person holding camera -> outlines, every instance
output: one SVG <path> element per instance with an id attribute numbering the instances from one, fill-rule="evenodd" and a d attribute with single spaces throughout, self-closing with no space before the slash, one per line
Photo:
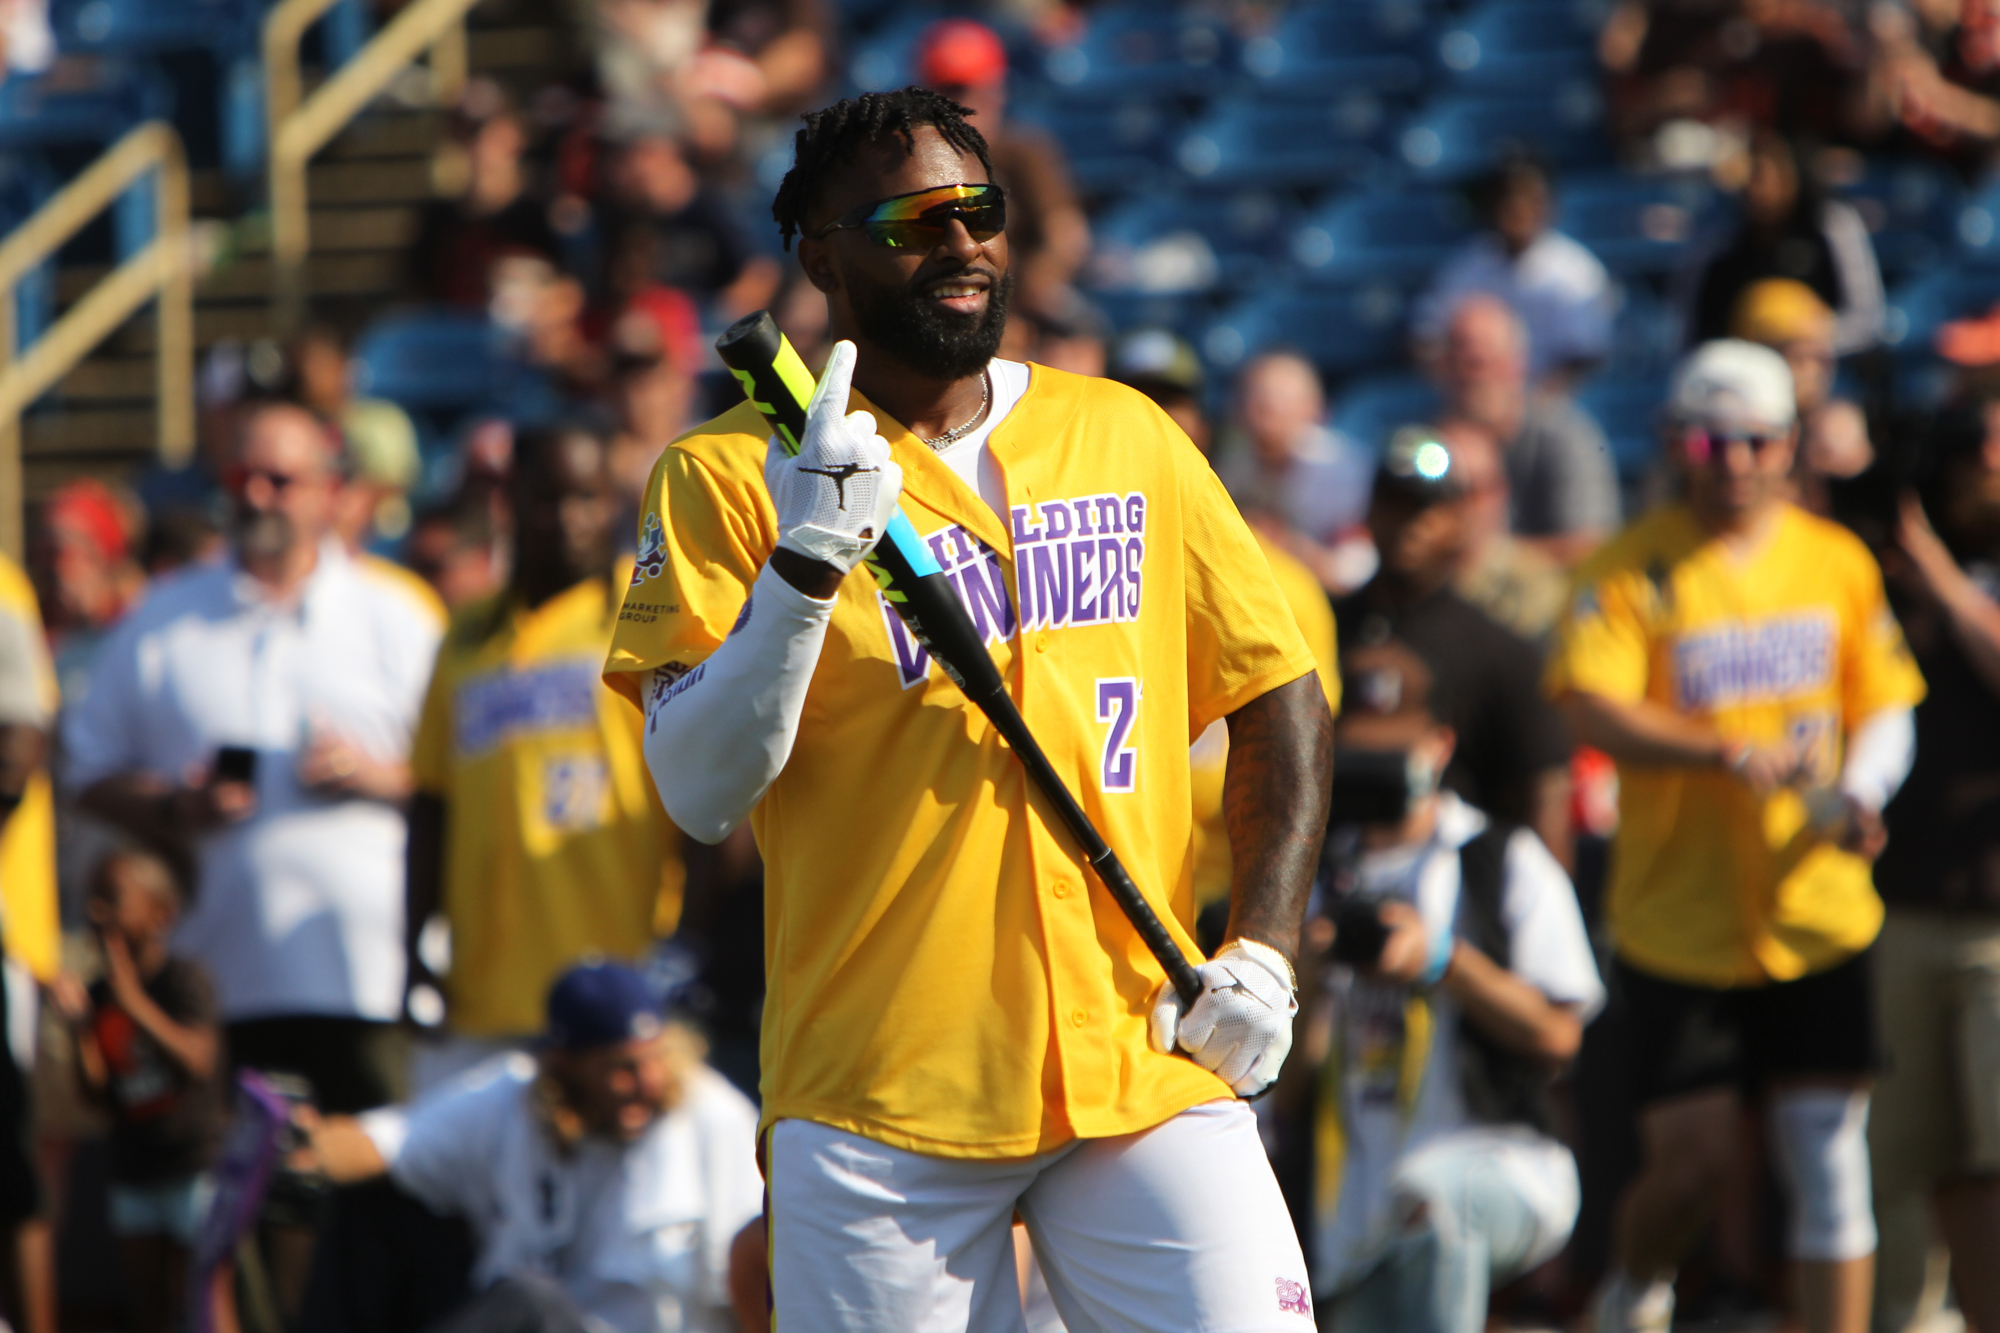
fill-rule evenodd
<path id="1" fill-rule="evenodd" d="M 1455 743 L 1442 677 L 1408 646 L 1394 639 L 1342 654 L 1344 712 L 1336 728 L 1329 961 L 1305 1035 L 1313 1065 L 1323 1068 L 1313 1136 L 1315 1289 L 1335 1327 L 1355 1333 L 1477 1333 L 1485 1326 L 1490 1288 L 1549 1260 L 1567 1242 L 1580 1205 L 1574 1157 L 1554 1136 L 1548 1087 L 1575 1053 L 1604 993 L 1570 880 L 1534 832 L 1489 817 L 1437 783 Z"/>
<path id="2" fill-rule="evenodd" d="M 1791 371 L 1775 350 L 1725 339 L 1699 346 L 1678 369 L 1667 410 L 1668 447 L 1684 478 L 1685 500 L 1640 519 L 1581 569 L 1548 680 L 1579 738 L 1617 761 L 1621 797 L 1607 912 L 1637 1080 L 1642 1168 L 1619 1204 L 1611 1273 L 1596 1299 L 1597 1333 L 1666 1330 L 1672 1321 L 1674 1271 L 1717 1209 L 1736 1164 L 1742 1098 L 1760 1094 L 1769 1113 L 1772 1152 L 1790 1202 L 1789 1246 L 1806 1333 L 1860 1333 L 1867 1327 L 1876 1237 L 1866 1133 L 1870 1080 L 1878 1063 L 1871 950 L 1884 916 L 1868 864 L 1884 845 L 1881 810 L 1909 772 L 1923 681 L 1886 603 L 1881 573 L 1865 546 L 1847 530 L 1805 512 L 1786 500 L 1798 433 Z"/>
<path id="3" fill-rule="evenodd" d="M 1874 875 L 1887 909 L 1879 948 L 1878 1009 L 1886 1046 L 1896 1057 L 1876 1087 L 1870 1134 L 1877 1211 L 1882 1233 L 1875 1301 L 1875 1328 L 1901 1330 L 1926 1322 L 1925 1295 L 1942 1296 L 1942 1282 L 1926 1282 L 1933 1229 L 1951 1251 L 1950 1285 L 1969 1326 L 2000 1329 L 2000 1095 L 2000 400 L 1988 400 L 1942 435 L 1921 493 L 1902 496 L 1896 545 L 1883 554 L 1891 598 L 1930 689 L 1915 711 L 1917 754 L 1908 782 L 1882 813 L 1890 839 Z"/>

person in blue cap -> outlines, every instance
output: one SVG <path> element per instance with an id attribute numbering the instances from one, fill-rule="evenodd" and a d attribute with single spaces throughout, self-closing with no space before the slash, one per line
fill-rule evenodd
<path id="1" fill-rule="evenodd" d="M 721 1333 L 734 1328 L 727 1290 L 729 1247 L 738 1230 L 761 1212 L 763 1187 L 755 1156 L 756 1111 L 745 1097 L 704 1063 L 704 1042 L 691 1028 L 662 1014 L 658 998 L 640 971 L 619 962 L 591 960 L 565 971 L 548 994 L 546 1028 L 537 1054 L 503 1056 L 421 1101 L 352 1117 L 302 1117 L 309 1144 L 292 1163 L 344 1185 L 385 1175 L 436 1212 L 461 1216 L 472 1225 L 478 1244 L 471 1301 L 433 1328 L 433 1333 Z"/>

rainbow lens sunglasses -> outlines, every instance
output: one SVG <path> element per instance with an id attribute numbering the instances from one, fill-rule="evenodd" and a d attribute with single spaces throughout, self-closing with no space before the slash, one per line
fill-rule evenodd
<path id="1" fill-rule="evenodd" d="M 975 241 L 984 242 L 1003 231 L 1006 223 L 1005 194 L 1001 186 L 990 184 L 957 184 L 908 193 L 854 208 L 818 230 L 814 237 L 821 238 L 836 230 L 859 228 L 872 243 L 887 248 L 932 249 L 942 243 L 949 221 L 956 217 Z"/>
<path id="2" fill-rule="evenodd" d="M 1730 443 L 1740 440 L 1748 444 L 1753 453 L 1758 454 L 1787 438 L 1788 432 L 1772 434 L 1764 433 L 1711 431 L 1698 427 L 1691 427 L 1682 435 L 1682 443 L 1688 459 L 1697 464 L 1706 464 L 1720 457 Z"/>

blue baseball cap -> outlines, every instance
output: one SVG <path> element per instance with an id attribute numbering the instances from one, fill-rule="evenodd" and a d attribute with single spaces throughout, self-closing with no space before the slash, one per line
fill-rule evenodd
<path id="1" fill-rule="evenodd" d="M 576 1051 L 632 1040 L 645 1040 L 660 1033 L 662 1025 L 660 1001 L 640 970 L 616 961 L 594 960 L 571 967 L 552 985 L 547 1001 L 546 1045 L 559 1049 Z"/>

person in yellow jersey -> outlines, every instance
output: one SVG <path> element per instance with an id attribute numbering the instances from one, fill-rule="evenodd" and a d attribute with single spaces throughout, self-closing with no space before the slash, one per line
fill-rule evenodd
<path id="1" fill-rule="evenodd" d="M 1908 773 L 1915 739 L 1911 711 L 1924 686 L 1885 603 L 1880 569 L 1857 538 L 1785 500 L 1797 435 L 1791 374 L 1776 351 L 1726 339 L 1698 347 L 1678 370 L 1668 408 L 1668 445 L 1684 477 L 1686 499 L 1636 522 L 1581 568 L 1548 677 L 1579 738 L 1617 761 L 1622 795 L 1607 910 L 1638 1075 L 1643 1166 L 1619 1206 L 1613 1269 L 1595 1304 L 1599 1333 L 1669 1327 L 1675 1268 L 1712 1213 L 1733 1170 L 1741 1098 L 1761 1096 L 1790 1209 L 1789 1241 L 1807 1333 L 1860 1333 L 1868 1324 L 1875 1240 L 1866 1139 L 1869 1078 L 1877 1062 L 1870 950 L 1884 916 L 1868 864 L 1883 845 L 1880 811 Z"/>
<path id="2" fill-rule="evenodd" d="M 1212 456 L 1213 426 L 1201 402 L 1204 378 L 1198 354 L 1187 341 L 1164 329 L 1144 329 L 1122 336 L 1111 349 L 1107 374 L 1152 399 L 1205 456 Z M 1190 749 L 1195 864 L 1190 902 L 1174 904 L 1177 914 L 1188 924 L 1212 904 L 1224 911 L 1229 893 L 1231 860 L 1222 801 L 1228 754 L 1228 727 L 1221 721 L 1211 724 Z M 1312 652 L 1332 710 L 1339 712 L 1340 686 L 1335 618 L 1326 592 L 1312 571 L 1254 525 L 1252 532 Z"/>
<path id="3" fill-rule="evenodd" d="M 46 764 L 50 729 L 58 701 L 57 677 L 48 651 L 38 602 L 28 576 L 8 557 L 0 553 L 0 939 L 4 939 L 5 957 L 0 967 L 0 1034 L 33 1033 L 38 982 L 55 981 L 60 949 L 56 879 L 54 796 Z M 33 1118 L 29 1079 L 34 1054 L 11 1039 L 0 1050 L 0 1253 L 17 1305 L 5 1312 L 31 1333 L 54 1328 L 55 1286 L 52 1227 L 42 1210 L 41 1190 L 29 1152 Z"/>
<path id="4" fill-rule="evenodd" d="M 648 490 L 639 557 L 606 670 L 612 684 L 645 706 L 647 763 L 678 826 L 708 841 L 749 820 L 766 860 L 768 990 L 762 1048 L 769 1275 L 777 1329 L 882 1333 L 1018 1329 L 1022 1318 L 1010 1223 L 1020 1213 L 1062 1317 L 1075 1329 L 1298 1331 L 1314 1326 L 1303 1256 L 1245 1103 L 1281 1066 L 1297 1006 L 1291 961 L 1325 826 L 1332 722 L 1314 662 L 1258 548 L 1201 456 L 1160 410 L 1123 385 L 996 359 L 1010 283 L 1004 209 L 983 139 L 954 102 L 908 88 L 846 101 L 809 115 L 772 211 L 828 305 L 834 345 L 797 458 L 787 458 L 747 404 L 693 431 L 665 451 Z M 898 502 L 959 593 L 1039 742 L 1185 952 L 1193 945 L 1168 909 L 1191 875 L 1187 746 L 1212 720 L 1227 718 L 1232 740 L 1226 802 L 1235 870 L 1230 927 L 1187 1011 L 999 737 L 909 636 L 859 564 Z"/>
<path id="5" fill-rule="evenodd" d="M 504 1049 L 526 1049 L 541 1027 L 541 998 L 562 971 L 589 954 L 633 961 L 675 926 L 682 888 L 678 832 L 663 818 L 641 753 L 640 716 L 599 679 L 632 562 L 615 554 L 617 498 L 605 442 L 585 429 L 558 426 L 524 432 L 517 441 L 508 494 L 515 532 L 512 574 L 504 592 L 461 611 L 442 644 L 414 745 L 409 894 L 412 987 L 438 983 L 420 956 L 423 927 L 438 914 L 450 925 L 450 966 L 443 979 L 444 1039 L 421 1046 L 412 1081 L 420 1091 Z"/>

